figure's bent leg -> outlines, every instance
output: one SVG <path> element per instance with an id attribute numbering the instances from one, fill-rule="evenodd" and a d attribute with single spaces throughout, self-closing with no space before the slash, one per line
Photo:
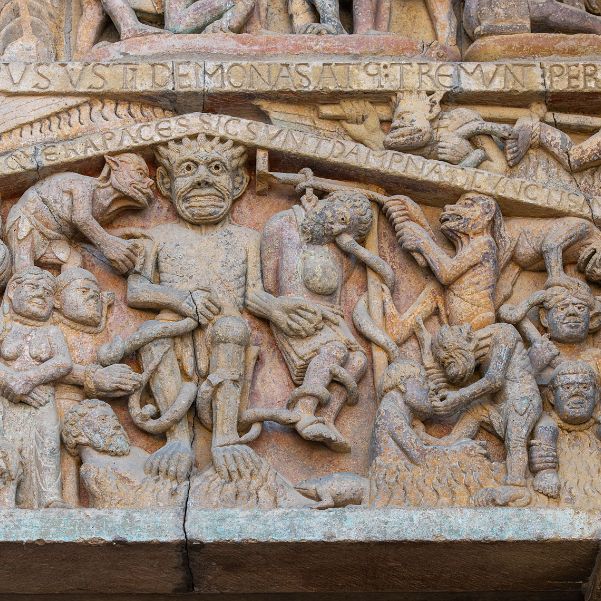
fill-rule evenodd
<path id="1" fill-rule="evenodd" d="M 426 3 L 436 36 L 437 41 L 441 44 L 452 46 L 457 44 L 457 19 L 455 15 L 451 1 L 443 2 L 439 0 L 426 0 Z"/>
<path id="2" fill-rule="evenodd" d="M 82 58 L 93 46 L 99 38 L 105 23 L 106 17 L 101 0 L 81 0 L 81 8 L 82 12 L 78 26 L 76 47 L 74 57 L 77 60 Z"/>
<path id="3" fill-rule="evenodd" d="M 232 445 L 239 442 L 238 423 L 241 395 L 244 379 L 246 350 L 250 343 L 250 329 L 243 317 L 233 316 L 218 318 L 211 329 L 211 342 L 210 376 L 219 375 L 221 380 L 214 391 L 212 400 L 213 416 L 213 447 Z"/>
<path id="4" fill-rule="evenodd" d="M 507 407 L 509 412 L 505 435 L 505 445 L 507 453 L 506 462 L 507 469 L 506 484 L 510 486 L 525 486 L 528 469 L 528 440 L 533 429 L 541 415 L 540 411 L 535 411 L 535 407 L 531 406 L 521 415 L 514 407 Z M 520 399 L 521 403 L 525 403 L 530 402 L 525 399 Z"/>
<path id="5" fill-rule="evenodd" d="M 330 402 L 325 407 L 321 414 L 325 421 L 333 424 L 345 403 L 348 402 L 348 391 L 343 387 L 338 385 L 331 392 Z M 359 382 L 365 374 L 367 367 L 367 360 L 366 356 L 363 352 L 353 351 L 346 362 L 342 367 L 352 379 L 355 384 Z"/>
<path id="6" fill-rule="evenodd" d="M 37 497 L 40 508 L 53 507 L 68 507 L 62 497 L 60 450 L 60 427 L 58 413 L 53 401 L 38 409 L 34 415 L 36 422 L 34 436 L 35 445 L 33 470 L 37 488 Z"/>
<path id="7" fill-rule="evenodd" d="M 561 227 L 551 228 L 544 238 L 541 249 L 549 279 L 555 279 L 560 278 L 565 275 L 563 267 L 563 254 L 566 249 L 587 237 L 593 226 L 588 222 L 583 219 L 573 218 L 568 217 L 562 222 Z"/>
<path id="8" fill-rule="evenodd" d="M 597 16 L 565 4 L 561 3 L 556 0 L 529 0 L 532 26 L 533 30 L 553 31 L 563 33 L 580 33 L 601 34 L 601 18 Z"/>
<path id="9" fill-rule="evenodd" d="M 376 0 L 354 0 L 353 5 L 353 32 L 356 34 L 364 34 L 375 28 L 375 12 Z"/>
<path id="10" fill-rule="evenodd" d="M 349 351 L 342 342 L 329 342 L 322 347 L 320 351 L 309 363 L 302 385 L 294 391 L 288 404 L 293 407 L 300 416 L 296 428 L 300 435 L 305 439 L 324 443 L 334 450 L 347 453 L 350 449 L 348 444 L 332 424 L 326 424 L 323 419 L 314 415 L 319 404 L 326 406 L 331 402 L 331 396 L 328 387 L 332 380 L 331 367 L 335 365 L 344 365 L 349 357 Z"/>
<path id="11" fill-rule="evenodd" d="M 559 432 L 559 428 L 553 419 L 547 414 L 543 414 L 534 428 L 533 439 L 530 443 L 530 469 L 535 475 L 533 485 L 534 489 L 543 494 L 552 498 L 558 498 L 560 490 L 560 484 L 558 472 L 557 444 Z"/>
<path id="12" fill-rule="evenodd" d="M 110 17 L 118 31 L 122 40 L 147 35 L 165 33 L 160 29 L 140 23 L 134 11 L 129 4 L 127 0 L 101 0 L 105 10 Z"/>
<path id="13" fill-rule="evenodd" d="M 326 26 L 336 34 L 345 34 L 346 32 L 340 20 L 339 8 L 339 4 L 338 0 L 312 0 L 313 3 L 320 17 L 321 24 Z"/>
<path id="14" fill-rule="evenodd" d="M 161 413 L 166 412 L 176 400 L 184 383 L 181 376 L 180 369 L 172 339 L 169 343 L 169 349 L 163 356 L 149 381 L 154 400 Z M 183 419 L 166 432 L 167 442 L 179 442 L 190 447 L 190 433 L 187 420 Z M 158 352 L 162 354 L 166 341 L 160 340 L 147 345 L 140 350 L 140 356 L 143 367 L 152 364 Z"/>
<path id="15" fill-rule="evenodd" d="M 392 5 L 392 0 L 377 0 L 376 4 L 375 21 L 374 27 L 375 31 L 385 33 L 390 32 L 390 24 Z"/>
<path id="16" fill-rule="evenodd" d="M 226 12 L 235 6 L 235 0 L 198 0 L 190 4 L 190 0 L 165 0 L 165 28 L 174 33 L 199 33 L 206 27 L 213 22 L 221 18 Z"/>

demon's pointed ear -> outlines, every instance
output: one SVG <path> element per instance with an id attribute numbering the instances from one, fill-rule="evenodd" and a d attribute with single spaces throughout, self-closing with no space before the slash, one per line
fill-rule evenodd
<path id="1" fill-rule="evenodd" d="M 539 308 L 539 319 L 544 329 L 546 330 L 548 329 L 548 325 L 547 310 L 543 308 Z"/>
<path id="2" fill-rule="evenodd" d="M 106 163 L 111 169 L 112 170 L 119 169 L 120 165 L 120 162 L 118 158 L 108 155 L 104 155 L 104 160 L 105 158 Z"/>
<path id="3" fill-rule="evenodd" d="M 590 317 L 589 332 L 595 332 L 601 329 L 601 297 L 596 296 L 594 302 L 593 307 L 591 310 Z"/>
<path id="4" fill-rule="evenodd" d="M 238 199 L 245 191 L 248 185 L 250 178 L 247 169 L 244 167 L 240 167 L 242 168 L 237 169 L 234 175 L 233 180 L 233 200 Z"/>
<path id="5" fill-rule="evenodd" d="M 429 105 L 429 111 L 427 116 L 428 120 L 432 120 L 437 117 L 440 113 L 442 109 L 440 104 L 445 94 L 445 91 L 438 91 L 428 97 Z"/>
<path id="6" fill-rule="evenodd" d="M 161 194 L 166 197 L 171 198 L 172 185 L 171 184 L 171 179 L 167 170 L 164 166 L 161 165 L 157 168 L 156 173 L 156 180 L 157 186 Z"/>

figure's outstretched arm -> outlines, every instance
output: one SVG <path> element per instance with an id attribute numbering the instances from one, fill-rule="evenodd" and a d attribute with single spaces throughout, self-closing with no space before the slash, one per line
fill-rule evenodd
<path id="1" fill-rule="evenodd" d="M 133 274 L 128 278 L 127 297 L 128 306 L 139 309 L 149 309 L 160 310 L 167 309 L 186 317 L 197 318 L 193 300 L 189 292 L 158 284 L 154 284 L 145 277 L 138 274 Z"/>
<path id="2" fill-rule="evenodd" d="M 474 243 L 458 252 L 454 257 L 450 257 L 433 239 L 422 227 L 412 223 L 403 224 L 397 235 L 403 249 L 412 252 L 418 252 L 424 257 L 437 279 L 442 285 L 447 286 L 451 284 L 471 268 L 482 262 L 483 254 Z"/>
<path id="3" fill-rule="evenodd" d="M 601 164 L 601 130 L 583 142 L 577 145 L 573 145 L 568 151 L 571 167 L 574 172 L 580 171 Z"/>
<path id="4" fill-rule="evenodd" d="M 482 378 L 472 384 L 461 389 L 456 393 L 465 403 L 475 400 L 480 399 L 486 395 L 498 392 L 504 384 L 505 378 L 514 350 L 518 334 L 515 331 L 515 336 L 509 337 L 502 332 L 492 336 L 490 344 L 491 348 L 490 355 L 489 366 L 486 372 Z"/>

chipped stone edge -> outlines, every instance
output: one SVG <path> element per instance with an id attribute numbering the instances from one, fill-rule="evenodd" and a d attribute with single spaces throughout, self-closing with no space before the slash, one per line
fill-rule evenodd
<path id="1" fill-rule="evenodd" d="M 8 509 L 0 510 L 0 545 L 10 542 L 33 543 L 40 541 L 47 543 L 108 543 L 119 542 L 136 544 L 151 543 L 185 543 L 184 522 L 184 510 L 159 509 L 139 510 L 117 509 L 106 510 L 77 508 L 78 509 L 52 509 L 36 510 Z"/>
<path id="2" fill-rule="evenodd" d="M 193 544 L 265 542 L 270 543 L 293 542 L 455 542 L 586 541 L 601 541 L 601 518 L 597 514 L 561 509 L 499 508 L 474 509 L 456 508 L 430 509 L 383 509 L 351 508 L 317 511 L 302 509 L 262 511 L 220 510 L 197 510 L 189 508 L 186 517 L 186 530 L 188 541 Z"/>

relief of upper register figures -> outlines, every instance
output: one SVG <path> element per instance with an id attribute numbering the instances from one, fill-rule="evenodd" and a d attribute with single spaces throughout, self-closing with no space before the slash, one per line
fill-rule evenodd
<path id="1" fill-rule="evenodd" d="M 487 506 L 601 508 L 601 230 L 601 119 L 599 115 L 601 4 L 592 0 L 352 0 L 71 0 L 0 0 L 0 186 L 3 201 L 0 249 L 0 508 L 283 508 Z"/>

